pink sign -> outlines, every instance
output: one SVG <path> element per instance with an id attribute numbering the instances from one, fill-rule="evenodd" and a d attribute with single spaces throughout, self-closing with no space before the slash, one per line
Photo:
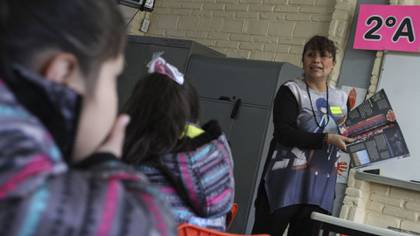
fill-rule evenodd
<path id="1" fill-rule="evenodd" d="M 354 49 L 381 50 L 404 51 L 409 52 L 420 52 L 420 6 L 407 6 L 381 5 L 361 4 L 360 6 L 354 43 Z"/>

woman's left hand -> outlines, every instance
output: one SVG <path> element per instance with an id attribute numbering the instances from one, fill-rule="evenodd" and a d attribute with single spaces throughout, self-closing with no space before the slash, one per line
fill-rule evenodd
<path id="1" fill-rule="evenodd" d="M 338 174 L 340 175 L 344 175 L 345 171 L 346 171 L 348 166 L 346 162 L 344 161 L 339 161 L 341 162 L 337 162 L 336 165 L 336 169 Z"/>

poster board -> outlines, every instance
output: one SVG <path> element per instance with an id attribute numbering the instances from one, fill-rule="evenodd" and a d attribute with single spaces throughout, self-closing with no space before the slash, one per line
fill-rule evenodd
<path id="1" fill-rule="evenodd" d="M 351 154 L 352 166 L 366 166 L 376 162 L 388 160 L 392 158 L 408 157 L 409 152 L 402 133 L 397 121 L 395 114 L 388 99 L 384 89 L 382 89 L 348 113 L 348 117 L 346 121 L 346 127 L 343 131 L 343 135 L 354 139 L 354 142 L 347 145 L 347 152 Z"/>

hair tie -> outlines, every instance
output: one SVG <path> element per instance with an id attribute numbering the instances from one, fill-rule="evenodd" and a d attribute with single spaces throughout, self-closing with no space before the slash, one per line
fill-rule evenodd
<path id="1" fill-rule="evenodd" d="M 180 85 L 184 84 L 184 75 L 174 66 L 165 61 L 161 56 L 164 52 L 160 52 L 158 53 L 154 53 L 152 57 L 152 60 L 148 63 L 147 68 L 148 66 L 148 73 L 156 73 L 168 76 L 171 79 Z"/>

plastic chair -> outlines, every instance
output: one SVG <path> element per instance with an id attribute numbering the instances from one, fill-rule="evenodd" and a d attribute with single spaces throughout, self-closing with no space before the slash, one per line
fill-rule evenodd
<path id="1" fill-rule="evenodd" d="M 196 226 L 196 225 L 189 224 L 187 223 L 183 223 L 178 226 L 178 236 L 244 236 L 246 235 L 235 234 L 223 232 L 211 229 Z M 226 222 L 227 228 L 229 228 L 236 216 L 238 211 L 238 205 L 237 203 L 233 203 L 232 207 L 229 214 L 227 215 Z M 257 235 L 249 235 L 252 236 L 271 236 L 267 234 L 259 234 Z"/>
<path id="2" fill-rule="evenodd" d="M 178 226 L 178 236 L 244 236 L 246 235 L 235 234 L 217 231 L 215 230 L 204 228 L 189 224 L 185 223 L 184 223 Z M 271 236 L 267 234 L 259 234 L 257 235 L 251 235 L 254 236 Z"/>
<path id="3" fill-rule="evenodd" d="M 238 210 L 238 205 L 237 203 L 233 203 L 232 207 L 229 214 L 227 215 L 226 220 L 226 225 L 228 229 L 231 225 L 233 221 L 236 217 Z"/>

